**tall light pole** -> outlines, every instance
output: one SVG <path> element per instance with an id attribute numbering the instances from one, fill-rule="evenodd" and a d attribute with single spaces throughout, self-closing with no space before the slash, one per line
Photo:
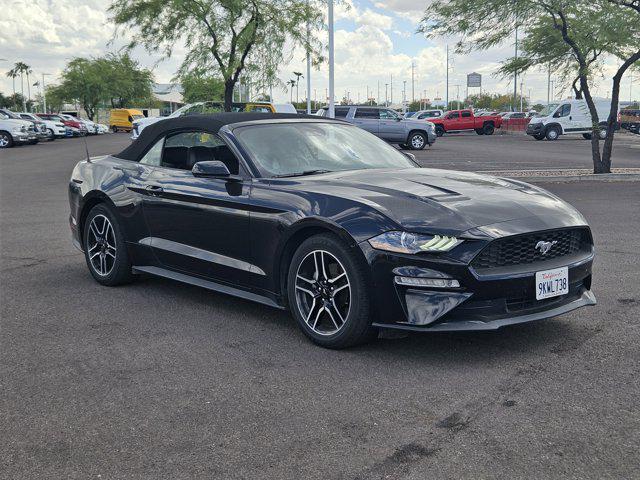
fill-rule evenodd
<path id="1" fill-rule="evenodd" d="M 385 83 L 385 107 L 388 106 L 388 83 Z"/>
<path id="2" fill-rule="evenodd" d="M 311 115 L 311 94 L 310 96 L 311 88 L 311 58 L 309 46 L 307 46 L 306 65 L 306 72 L 307 94 L 307 114 Z M 306 32 L 307 36 L 307 42 L 310 42 L 310 38 L 311 34 L 310 29 L 310 25 L 307 21 L 307 28 Z"/>
<path id="3" fill-rule="evenodd" d="M 43 101 L 43 113 L 47 113 L 46 102 L 46 91 L 45 80 L 45 76 L 52 75 L 47 73 L 42 73 L 42 81 Z"/>
<path id="4" fill-rule="evenodd" d="M 518 76 L 517 71 L 514 71 L 514 92 L 513 111 L 515 111 L 517 102 L 517 78 Z M 515 59 L 517 62 L 518 54 L 518 26 L 516 22 L 515 33 Z"/>
<path id="5" fill-rule="evenodd" d="M 547 96 L 547 106 L 549 105 L 550 101 L 550 96 L 551 78 L 551 67 L 549 63 L 548 72 L 548 77 Z"/>
<path id="6" fill-rule="evenodd" d="M 403 80 L 403 112 L 406 111 L 406 80 Z"/>
<path id="7" fill-rule="evenodd" d="M 334 89 L 334 25 L 333 4 L 333 0 L 328 0 L 328 29 L 329 37 L 328 41 L 329 57 L 329 103 L 328 114 L 330 118 L 335 118 Z"/>
<path id="8" fill-rule="evenodd" d="M 412 103 L 415 102 L 415 82 L 414 78 L 415 62 L 416 61 L 412 60 L 411 68 L 411 72 L 412 92 Z"/>
<path id="9" fill-rule="evenodd" d="M 378 79 L 377 84 L 377 93 L 376 104 L 379 105 L 380 101 L 380 82 Z"/>
<path id="10" fill-rule="evenodd" d="M 446 85 L 445 106 L 445 110 L 449 110 L 449 48 L 447 43 L 446 48 Z"/>
<path id="11" fill-rule="evenodd" d="M 390 76 L 390 104 L 393 104 L 393 77 L 391 73 Z"/>

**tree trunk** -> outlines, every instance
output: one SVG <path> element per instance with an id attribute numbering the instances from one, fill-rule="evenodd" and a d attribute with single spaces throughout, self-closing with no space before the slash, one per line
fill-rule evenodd
<path id="1" fill-rule="evenodd" d="M 226 80 L 224 84 L 224 111 L 230 112 L 232 108 L 233 98 L 233 93 L 235 85 L 233 78 L 229 78 L 231 79 Z"/>
<path id="2" fill-rule="evenodd" d="M 622 77 L 628 68 L 640 59 L 640 51 L 638 51 L 624 62 L 613 77 L 613 81 L 610 112 L 607 121 L 607 135 L 604 143 L 602 155 L 602 165 L 606 168 L 607 172 L 611 172 L 611 160 L 613 143 L 618 117 L 619 96 L 620 90 L 620 84 Z"/>
<path id="3" fill-rule="evenodd" d="M 592 158 L 594 169 L 593 174 L 605 173 L 610 173 L 608 170 L 604 169 L 601 159 L 599 141 L 599 120 L 596 108 L 588 85 L 586 76 L 581 74 L 580 79 L 581 88 L 591 116 L 592 122 L 591 142 Z"/>

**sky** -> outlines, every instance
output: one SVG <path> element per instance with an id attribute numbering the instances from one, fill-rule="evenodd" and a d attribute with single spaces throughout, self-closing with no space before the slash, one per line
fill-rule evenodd
<path id="1" fill-rule="evenodd" d="M 429 0 L 347 0 L 335 8 L 335 87 L 338 100 L 347 94 L 353 102 L 364 101 L 368 95 L 385 100 L 385 87 L 388 99 L 397 104 L 402 99 L 406 81 L 406 98 L 444 98 L 446 89 L 446 45 L 456 43 L 454 38 L 427 39 L 415 30 Z M 55 83 L 66 63 L 75 56 L 99 56 L 117 49 L 125 43 L 126 37 L 113 40 L 114 28 L 107 13 L 108 0 L 0 0 L 3 13 L 0 17 L 0 60 L 0 91 L 9 95 L 13 90 L 12 82 L 5 74 L 17 60 L 31 65 L 36 78 L 42 82 L 42 73 L 49 74 L 44 78 L 47 84 Z M 458 56 L 450 49 L 449 100 L 464 99 L 466 91 L 466 74 L 476 72 L 482 74 L 483 90 L 498 93 L 513 93 L 513 79 L 501 79 L 494 75 L 501 61 L 514 55 L 514 38 L 508 38 L 500 48 Z M 153 69 L 157 83 L 170 83 L 185 51 L 179 47 L 172 58 L 163 60 L 140 49 L 134 50 L 133 55 L 142 65 Z M 530 72 L 521 77 L 523 94 L 535 103 L 547 99 L 547 72 Z M 311 99 L 324 100 L 328 83 L 328 68 L 325 63 L 319 70 L 312 70 Z M 284 82 L 294 77 L 292 71 L 307 72 L 302 52 L 293 52 L 290 62 L 280 68 L 279 78 Z M 631 92 L 634 98 L 640 98 L 640 77 L 632 83 L 628 74 L 621 85 L 621 100 L 628 100 Z M 277 88 L 273 92 L 276 101 L 289 101 L 291 92 Z M 606 96 L 609 80 L 597 82 L 595 95 Z M 298 88 L 300 101 L 306 96 L 306 84 L 303 80 Z M 565 98 L 570 92 L 557 88 L 556 98 Z M 412 92 L 411 70 L 412 61 L 415 66 Z M 612 60 L 607 68 L 611 71 L 616 65 Z M 38 87 L 31 87 L 33 95 Z M 20 91 L 19 80 L 15 90 Z M 479 89 L 470 89 L 471 94 Z"/>

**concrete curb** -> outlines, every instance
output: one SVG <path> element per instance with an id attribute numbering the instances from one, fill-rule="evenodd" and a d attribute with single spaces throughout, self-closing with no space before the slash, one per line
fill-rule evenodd
<path id="1" fill-rule="evenodd" d="M 619 173 L 613 173 L 609 174 L 601 174 L 573 175 L 551 176 L 521 176 L 523 175 L 513 176 L 501 174 L 500 176 L 530 183 L 555 183 L 588 181 L 605 182 L 618 182 L 622 181 L 627 182 L 640 182 L 640 174 L 630 173 L 631 174 Z M 491 172 L 483 172 L 481 173 L 491 175 Z"/>

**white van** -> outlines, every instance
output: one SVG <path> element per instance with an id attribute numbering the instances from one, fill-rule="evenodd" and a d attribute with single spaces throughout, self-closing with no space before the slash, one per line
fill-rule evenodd
<path id="1" fill-rule="evenodd" d="M 560 135 L 575 134 L 581 134 L 586 140 L 591 138 L 592 125 L 591 116 L 585 100 L 568 100 L 558 103 L 551 103 L 542 109 L 538 116 L 531 118 L 525 133 L 532 136 L 537 140 L 556 140 Z M 595 104 L 599 120 L 601 140 L 606 138 L 606 124 L 610 109 L 610 102 L 596 100 Z"/>

